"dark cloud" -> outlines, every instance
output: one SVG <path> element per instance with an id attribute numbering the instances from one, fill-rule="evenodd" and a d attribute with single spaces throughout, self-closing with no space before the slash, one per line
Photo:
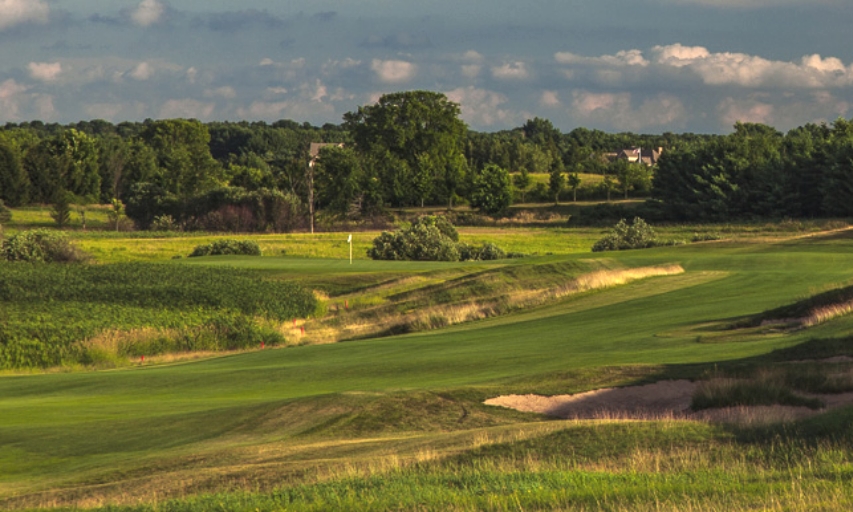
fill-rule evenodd
<path id="1" fill-rule="evenodd" d="M 92 23 L 108 25 L 114 26 L 123 24 L 124 22 L 120 17 L 104 15 L 96 13 L 88 17 L 88 21 Z"/>
<path id="2" fill-rule="evenodd" d="M 83 51 L 90 50 L 94 47 L 90 44 L 71 44 L 66 40 L 59 40 L 54 43 L 50 45 L 44 45 L 39 48 L 45 51 L 59 52 L 68 51 Z"/>
<path id="3" fill-rule="evenodd" d="M 361 42 L 360 46 L 364 48 L 379 48 L 395 50 L 403 50 L 421 48 L 429 48 L 433 46 L 428 36 L 419 34 L 413 34 L 405 32 L 384 36 L 371 35 Z"/>
<path id="4" fill-rule="evenodd" d="M 249 9 L 241 11 L 214 13 L 198 17 L 193 21 L 193 25 L 202 26 L 214 31 L 225 32 L 236 32 L 251 27 L 262 27 L 270 29 L 279 29 L 289 25 L 287 21 L 264 10 Z"/>
<path id="5" fill-rule="evenodd" d="M 337 17 L 337 11 L 323 11 L 325 12 L 320 12 L 313 15 L 312 18 L 323 22 L 327 22 L 331 21 Z"/>

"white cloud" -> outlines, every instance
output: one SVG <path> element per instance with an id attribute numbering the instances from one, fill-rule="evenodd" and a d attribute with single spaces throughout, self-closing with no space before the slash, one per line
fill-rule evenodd
<path id="1" fill-rule="evenodd" d="M 840 4 L 840 2 L 846 0 L 809 0 L 807 3 L 802 0 L 669 0 L 669 3 L 688 5 L 698 5 L 717 8 L 750 9 L 794 5 L 833 4 Z"/>
<path id="2" fill-rule="evenodd" d="M 0 0 L 0 31 L 23 23 L 47 23 L 50 15 L 50 8 L 43 0 Z"/>
<path id="3" fill-rule="evenodd" d="M 520 61 L 516 61 L 512 62 L 506 63 L 500 66 L 495 66 L 490 69 L 494 78 L 505 80 L 521 80 L 529 78 L 530 74 L 525 63 Z"/>
<path id="4" fill-rule="evenodd" d="M 147 62 L 140 62 L 130 73 L 131 77 L 139 81 L 145 81 L 149 79 L 153 75 L 154 71 L 153 67 Z"/>
<path id="5" fill-rule="evenodd" d="M 165 11 L 165 5 L 158 0 L 142 0 L 136 9 L 131 14 L 132 21 L 139 26 L 146 27 L 159 22 L 162 18 Z"/>
<path id="6" fill-rule="evenodd" d="M 286 94 L 290 91 L 286 88 L 282 87 L 268 87 L 266 90 L 267 93 L 275 95 L 281 95 Z"/>
<path id="7" fill-rule="evenodd" d="M 462 54 L 461 58 L 463 61 L 477 63 L 482 62 L 484 58 L 482 54 L 473 50 L 469 50 Z"/>
<path id="8" fill-rule="evenodd" d="M 581 90 L 575 90 L 572 95 L 572 109 L 574 113 L 584 120 L 606 125 L 621 130 L 637 130 L 650 127 L 670 126 L 680 124 L 686 119 L 686 110 L 681 100 L 674 96 L 663 93 L 640 101 L 635 100 L 632 94 L 627 92 L 617 93 L 599 93 Z"/>
<path id="9" fill-rule="evenodd" d="M 384 60 L 374 59 L 371 63 L 371 70 L 375 72 L 379 80 L 384 83 L 395 84 L 408 82 L 414 77 L 417 71 L 417 66 L 410 62 L 399 60 Z"/>
<path id="10" fill-rule="evenodd" d="M 29 88 L 18 83 L 12 78 L 0 83 L 0 110 L 2 110 L 4 120 L 16 120 L 21 118 L 21 108 L 24 94 Z"/>
<path id="11" fill-rule="evenodd" d="M 733 126 L 737 122 L 742 122 L 772 124 L 774 120 L 774 112 L 775 108 L 773 105 L 754 100 L 740 100 L 729 97 L 724 100 L 718 105 L 717 110 L 721 123 L 727 127 Z"/>
<path id="12" fill-rule="evenodd" d="M 482 126 L 505 125 L 523 122 L 528 116 L 523 113 L 517 113 L 511 110 L 501 107 L 510 101 L 506 96 L 500 93 L 484 89 L 469 86 L 452 90 L 446 93 L 447 98 L 460 104 L 461 116 L 467 123 Z"/>
<path id="13" fill-rule="evenodd" d="M 236 98 L 237 94 L 236 90 L 233 87 L 227 86 L 217 88 L 213 89 L 208 89 L 203 92 L 204 97 L 211 98 L 215 98 L 232 99 Z"/>
<path id="14" fill-rule="evenodd" d="M 31 78 L 37 80 L 47 82 L 56 81 L 62 71 L 62 67 L 60 62 L 49 63 L 43 62 L 31 62 L 28 64 L 28 68 Z"/>
<path id="15" fill-rule="evenodd" d="M 562 102 L 560 101 L 558 93 L 554 91 L 547 90 L 542 92 L 539 103 L 544 107 L 552 108 L 561 106 Z"/>
<path id="16" fill-rule="evenodd" d="M 470 79 L 473 79 L 479 76 L 482 70 L 482 66 L 478 64 L 467 64 L 461 66 L 461 71 L 463 75 Z"/>
<path id="17" fill-rule="evenodd" d="M 702 47 L 686 47 L 679 44 L 665 46 L 657 46 L 652 49 L 657 64 L 664 67 L 691 71 L 707 85 L 734 85 L 752 88 L 826 88 L 845 87 L 853 84 L 853 66 L 847 67 L 838 59 L 833 57 L 823 58 L 819 55 L 804 56 L 800 62 L 776 61 L 748 54 L 727 52 L 713 53 Z"/>
<path id="18" fill-rule="evenodd" d="M 640 50 L 633 49 L 621 51 L 615 54 L 596 57 L 587 57 L 568 52 L 559 52 L 554 55 L 556 63 L 567 67 L 561 71 L 570 79 L 587 76 L 599 84 L 618 87 L 634 82 L 669 80 L 694 81 L 698 79 L 708 86 L 733 86 L 775 89 L 785 88 L 810 89 L 847 87 L 853 84 L 853 66 L 847 67 L 839 58 L 808 55 L 795 62 L 772 60 L 751 54 L 728 52 L 712 52 L 702 46 L 687 46 L 677 43 L 672 45 L 652 47 L 648 60 Z"/>
<path id="19" fill-rule="evenodd" d="M 159 118 L 193 118 L 201 120 L 206 120 L 210 119 L 215 109 L 215 104 L 202 102 L 192 99 L 172 99 L 165 102 L 161 107 L 159 111 Z"/>

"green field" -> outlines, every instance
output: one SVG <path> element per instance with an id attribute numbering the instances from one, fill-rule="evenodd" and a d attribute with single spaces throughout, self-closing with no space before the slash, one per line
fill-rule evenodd
<path id="1" fill-rule="evenodd" d="M 169 268 L 201 267 L 222 273 L 247 272 L 268 281 L 285 280 L 326 293 L 326 316 L 303 323 L 309 330 L 321 322 L 378 311 L 451 304 L 568 280 L 595 269 L 613 270 L 676 264 L 685 272 L 585 291 L 484 319 L 421 332 L 337 343 L 259 350 L 101 371 L 61 370 L 0 376 L 0 508 L 88 508 L 114 505 L 142 510 L 483 510 L 735 510 L 848 509 L 853 503 L 853 411 L 841 409 L 793 424 L 754 427 L 687 421 L 560 420 L 483 405 L 482 400 L 507 393 L 559 394 L 671 378 L 692 378 L 817 356 L 853 355 L 853 317 L 842 316 L 806 329 L 727 329 L 749 318 L 853 281 L 853 235 L 849 230 L 821 233 L 822 225 L 674 226 L 659 230 L 665 237 L 686 238 L 698 230 L 716 233 L 724 240 L 617 253 L 588 253 L 602 229 L 466 228 L 460 230 L 464 242 L 494 241 L 506 249 L 538 255 L 492 263 L 373 262 L 362 258 L 371 234 L 357 235 L 358 259 L 349 265 L 344 234 L 255 236 L 269 256 L 170 260 L 214 236 L 138 238 L 134 235 L 75 234 L 75 240 L 101 263 L 131 260 L 160 260 Z"/>

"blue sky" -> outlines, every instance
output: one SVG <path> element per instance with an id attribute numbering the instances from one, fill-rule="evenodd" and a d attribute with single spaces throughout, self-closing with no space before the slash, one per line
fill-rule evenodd
<path id="1" fill-rule="evenodd" d="M 278 0 L 0 0 L 0 122 L 31 120 L 66 122 L 99 118 L 115 121 L 191 116 L 203 120 L 276 120 L 284 118 L 317 124 L 341 122 L 342 115 L 389 92 L 413 89 L 439 90 L 461 105 L 464 120 L 474 129 L 488 131 L 516 127 L 535 116 L 549 119 L 564 132 L 580 126 L 611 131 L 727 133 L 735 121 L 763 122 L 784 130 L 803 124 L 853 116 L 853 47 L 850 43 L 853 9 L 849 0 L 547 0 L 524 2 L 501 0 Z"/>

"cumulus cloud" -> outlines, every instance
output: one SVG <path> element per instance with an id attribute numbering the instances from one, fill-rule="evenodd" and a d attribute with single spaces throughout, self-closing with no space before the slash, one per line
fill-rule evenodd
<path id="1" fill-rule="evenodd" d="M 455 89 L 447 92 L 446 96 L 452 101 L 460 104 L 461 116 L 467 123 L 482 126 L 506 125 L 523 122 L 528 116 L 523 113 L 516 112 L 504 106 L 510 101 L 506 96 L 498 92 L 469 86 Z"/>
<path id="2" fill-rule="evenodd" d="M 60 62 L 47 63 L 45 62 L 31 62 L 28 64 L 28 68 L 31 78 L 37 80 L 47 82 L 56 81 L 62 71 L 62 67 Z"/>
<path id="3" fill-rule="evenodd" d="M 190 98 L 184 99 L 172 99 L 165 102 L 160 108 L 159 113 L 159 118 L 193 118 L 201 120 L 207 120 L 211 118 L 215 109 L 215 103 L 203 102 Z"/>
<path id="4" fill-rule="evenodd" d="M 683 122 L 686 114 L 686 110 L 681 100 L 674 96 L 666 94 L 662 94 L 637 101 L 630 92 L 612 93 L 601 93 L 582 90 L 575 90 L 572 95 L 572 109 L 574 114 L 582 119 L 601 124 L 620 127 L 621 129 L 636 130 L 649 127 L 678 125 Z"/>
<path id="5" fill-rule="evenodd" d="M 670 3 L 684 5 L 697 5 L 709 7 L 725 9 L 729 8 L 740 9 L 752 9 L 793 5 L 803 5 L 806 3 L 801 0 L 668 0 Z M 841 0 L 810 0 L 807 4 L 839 4 Z"/>
<path id="6" fill-rule="evenodd" d="M 718 105 L 717 110 L 721 121 L 724 126 L 731 126 L 738 122 L 772 124 L 774 120 L 774 106 L 769 104 L 754 100 L 740 100 L 729 97 L 724 100 Z"/>
<path id="7" fill-rule="evenodd" d="M 391 84 L 398 84 L 408 82 L 416 75 L 417 67 L 412 63 L 401 60 L 384 60 L 374 59 L 371 63 L 371 69 L 376 75 L 381 82 Z"/>
<path id="8" fill-rule="evenodd" d="M 567 67 L 563 70 L 567 77 L 577 78 L 580 70 L 600 83 L 611 85 L 646 76 L 641 69 L 674 79 L 688 80 L 697 79 L 709 86 L 736 86 L 748 88 L 784 88 L 807 89 L 847 87 L 853 84 L 853 66 L 846 66 L 839 58 L 808 55 L 796 62 L 773 60 L 750 54 L 730 52 L 712 52 L 702 46 L 686 46 L 678 43 L 670 45 L 652 47 L 649 59 L 639 50 L 634 49 L 597 57 L 587 57 L 568 52 L 557 52 L 554 57 L 557 63 Z"/>
<path id="9" fill-rule="evenodd" d="M 141 81 L 145 81 L 149 79 L 153 75 L 154 71 L 153 67 L 147 62 L 141 62 L 130 72 L 130 76 L 135 79 Z"/>
<path id="10" fill-rule="evenodd" d="M 530 74 L 525 63 L 520 61 L 515 61 L 513 62 L 505 63 L 499 66 L 495 66 L 491 68 L 492 76 L 497 79 L 506 80 L 523 80 L 529 78 Z"/>
<path id="11" fill-rule="evenodd" d="M 557 92 L 556 91 L 546 90 L 541 93 L 539 103 L 544 107 L 552 107 L 550 108 L 558 107 L 562 105 L 562 103 Z"/>
<path id="12" fill-rule="evenodd" d="M 42 0 L 0 0 L 0 31 L 18 25 L 26 23 L 47 23 L 50 16 L 50 7 Z"/>
<path id="13" fill-rule="evenodd" d="M 135 10 L 131 11 L 131 20 L 136 24 L 143 27 L 149 26 L 158 22 L 162 19 L 166 9 L 165 5 L 160 0 L 142 0 Z"/>
<path id="14" fill-rule="evenodd" d="M 223 86 L 213 89 L 207 89 L 203 92 L 203 96 L 209 98 L 214 98 L 233 99 L 237 97 L 237 92 L 233 87 L 229 86 Z"/>
<path id="15" fill-rule="evenodd" d="M 17 83 L 13 78 L 0 83 L 0 108 L 3 111 L 5 119 L 20 119 L 21 103 L 23 94 L 29 89 L 22 84 Z"/>

